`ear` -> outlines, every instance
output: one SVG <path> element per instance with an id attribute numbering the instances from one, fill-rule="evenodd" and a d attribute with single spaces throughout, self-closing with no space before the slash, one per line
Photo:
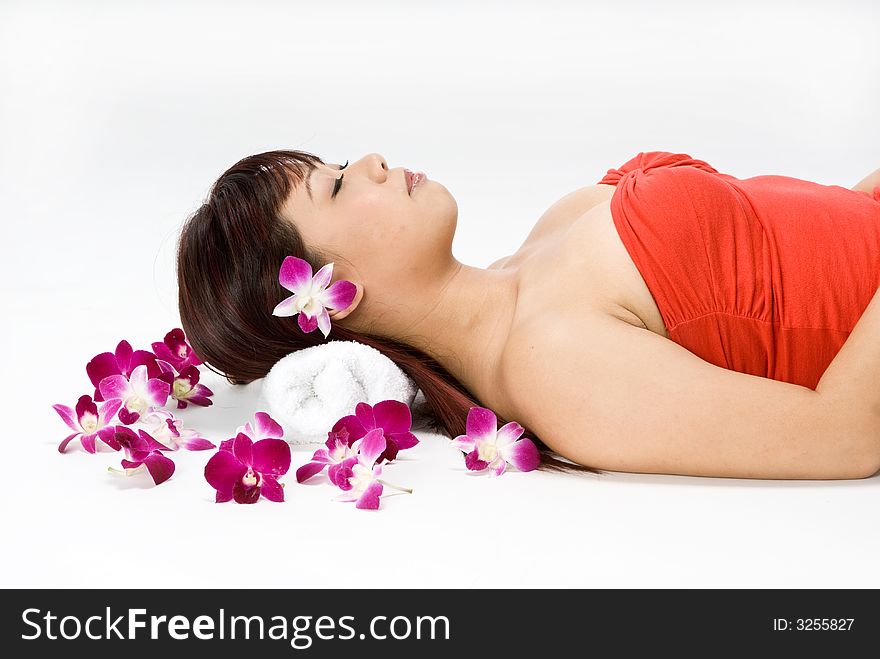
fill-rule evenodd
<path id="1" fill-rule="evenodd" d="M 355 310 L 363 297 L 364 289 L 362 285 L 357 282 L 353 282 L 356 287 L 356 294 L 351 304 L 347 308 L 339 310 L 328 310 L 328 314 L 331 320 L 336 321 L 343 319 Z"/>

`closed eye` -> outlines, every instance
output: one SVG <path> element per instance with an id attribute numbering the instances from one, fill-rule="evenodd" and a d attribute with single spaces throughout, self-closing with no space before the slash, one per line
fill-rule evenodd
<path id="1" fill-rule="evenodd" d="M 331 194 L 331 199 L 335 197 L 342 185 L 342 180 L 345 175 L 341 175 L 336 181 L 333 187 Z M 346 163 L 338 168 L 341 170 L 348 166 L 348 160 Z"/>

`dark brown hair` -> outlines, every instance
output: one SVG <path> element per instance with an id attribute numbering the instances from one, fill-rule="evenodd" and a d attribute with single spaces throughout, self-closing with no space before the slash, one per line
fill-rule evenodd
<path id="1" fill-rule="evenodd" d="M 419 387 L 430 410 L 435 431 L 442 428 L 451 438 L 464 433 L 469 408 L 480 404 L 461 383 L 433 358 L 405 343 L 365 333 L 356 333 L 334 322 L 326 340 L 320 330 L 304 334 L 292 319 L 273 316 L 270 311 L 289 293 L 278 282 L 278 270 L 285 256 L 293 255 L 308 261 L 316 272 L 322 264 L 339 259 L 305 243 L 294 225 L 280 216 L 280 209 L 294 188 L 306 184 L 308 175 L 322 159 L 304 151 L 278 150 L 245 157 L 223 173 L 211 188 L 207 199 L 184 223 L 178 244 L 177 263 L 180 318 L 188 340 L 207 367 L 225 376 L 232 384 L 245 384 L 265 376 L 275 363 L 292 352 L 333 340 L 356 341 L 377 349 L 398 365 Z M 541 454 L 540 469 L 582 471 L 599 474 L 603 471 L 560 459 L 526 427 L 524 435 L 533 439 Z M 508 421 L 498 416 L 499 426 Z"/>

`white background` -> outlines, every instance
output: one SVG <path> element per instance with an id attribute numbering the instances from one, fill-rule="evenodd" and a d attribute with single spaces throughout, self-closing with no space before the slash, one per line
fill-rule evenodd
<path id="1" fill-rule="evenodd" d="M 880 587 L 880 481 L 763 481 L 614 473 L 603 476 L 511 473 L 497 479 L 466 473 L 460 456 L 440 434 L 420 433 L 423 442 L 385 472 L 388 480 L 415 488 L 414 494 L 387 497 L 375 514 L 333 501 L 330 485 L 297 485 L 292 473 L 312 452 L 296 449 L 283 504 L 216 505 L 201 472 L 209 453 L 177 453 L 173 479 L 155 489 L 147 476 L 127 478 L 106 472 L 121 456 L 54 450 L 68 430 L 49 406 L 92 392 L 83 366 L 123 338 L 144 349 L 178 323 L 173 260 L 177 229 L 222 171 L 244 155 L 277 148 L 301 148 L 336 163 L 379 151 L 391 166 L 423 170 L 454 193 L 460 209 L 454 253 L 463 262 L 482 267 L 515 250 L 542 212 L 565 193 L 593 183 L 641 150 L 685 152 L 737 177 L 777 173 L 849 188 L 880 164 L 880 3 L 844 2 L 348 2 L 0 2 L 0 210 L 2 214 L 3 404 L 0 586 L 241 587 L 308 586 Z M 226 438 L 256 410 L 259 383 L 235 389 L 212 377 L 215 407 L 180 415 L 215 441 Z"/>

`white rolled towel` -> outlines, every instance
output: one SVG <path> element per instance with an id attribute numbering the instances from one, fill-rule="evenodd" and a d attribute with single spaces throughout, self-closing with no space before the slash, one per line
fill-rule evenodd
<path id="1" fill-rule="evenodd" d="M 394 399 L 411 406 L 419 390 L 412 379 L 390 359 L 374 348 L 358 342 L 334 340 L 294 352 L 277 361 L 264 378 L 262 395 L 268 406 L 270 415 L 283 426 L 287 442 L 298 444 L 324 442 L 334 423 L 344 416 L 354 414 L 357 403 L 364 402 L 373 405 L 383 400 Z"/>

